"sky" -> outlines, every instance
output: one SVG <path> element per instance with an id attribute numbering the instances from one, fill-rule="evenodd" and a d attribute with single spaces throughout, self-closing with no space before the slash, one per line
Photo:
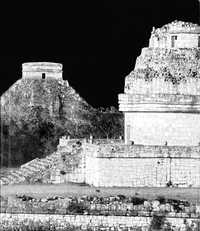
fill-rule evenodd
<path id="1" fill-rule="evenodd" d="M 48 7 L 34 4 L 30 1 L 26 10 L 16 11 L 11 21 L 4 24 L 1 20 L 1 35 L 7 35 L 0 37 L 2 48 L 0 54 L 0 90 L 2 95 L 16 80 L 21 79 L 21 66 L 23 62 L 29 62 L 46 61 L 62 63 L 64 68 L 63 78 L 69 81 L 69 84 L 90 104 L 95 107 L 103 107 L 114 106 L 118 108 L 118 94 L 123 93 L 125 77 L 134 69 L 135 61 L 140 54 L 142 48 L 147 46 L 151 31 L 153 26 L 157 28 L 176 20 L 188 21 L 198 23 L 199 10 L 198 9 L 198 0 L 157 0 L 146 1 L 144 0 L 125 0 L 121 1 L 113 0 L 100 1 L 94 0 L 90 3 L 87 1 L 74 1 L 66 1 L 68 3 L 64 6 L 54 2 L 52 4 L 48 1 Z"/>

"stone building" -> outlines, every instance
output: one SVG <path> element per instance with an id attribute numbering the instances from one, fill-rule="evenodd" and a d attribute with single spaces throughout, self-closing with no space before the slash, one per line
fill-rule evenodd
<path id="1" fill-rule="evenodd" d="M 22 78 L 27 79 L 51 79 L 62 80 L 62 64 L 57 63 L 45 62 L 31 62 L 27 63 L 24 63 L 22 66 Z"/>
<path id="2" fill-rule="evenodd" d="M 153 29 L 150 39 L 149 47 L 142 49 L 141 55 L 137 58 L 135 68 L 125 79 L 125 85 L 124 94 L 119 94 L 119 109 L 124 112 L 125 124 L 125 143 L 135 142 L 133 144 L 148 145 L 156 145 L 197 146 L 200 142 L 200 63 L 200 26 L 190 23 L 176 21 L 157 29 Z"/>
<path id="3" fill-rule="evenodd" d="M 175 21 L 171 23 L 163 26 L 163 27 L 157 29 L 153 28 L 151 36 L 149 43 L 149 47 L 156 48 L 166 48 L 170 49 L 175 48 L 195 48 L 200 47 L 200 28 L 197 24 L 193 24 L 185 22 L 177 21 Z"/>
<path id="4" fill-rule="evenodd" d="M 24 81 L 28 82 L 33 85 L 31 87 L 30 106 L 39 106 L 45 109 L 47 109 L 52 117 L 55 115 L 57 116 L 59 115 L 60 105 L 61 105 L 60 101 L 60 97 L 58 93 L 57 94 L 59 82 L 59 84 L 64 83 L 67 88 L 69 85 L 68 81 L 66 79 L 64 82 L 63 78 L 62 74 L 63 74 L 62 68 L 63 68 L 62 64 L 58 63 L 48 62 L 30 62 L 26 63 L 22 63 L 22 81 Z"/>
<path id="5" fill-rule="evenodd" d="M 153 30 L 150 40 L 150 47 L 143 48 L 141 54 L 136 60 L 135 69 L 125 78 L 125 84 L 124 93 L 119 95 L 119 109 L 124 112 L 125 142 L 111 141 L 105 143 L 101 141 L 89 143 L 83 141 L 81 159 L 79 166 L 69 174 L 64 175 L 64 176 L 53 174 L 53 179 L 58 183 L 67 181 L 84 182 L 94 186 L 111 187 L 115 186 L 120 187 L 164 187 L 168 186 L 181 187 L 200 187 L 200 70 L 200 50 L 199 45 L 200 27 L 195 24 L 176 21 L 166 25 L 159 29 Z M 65 140 L 61 140 L 60 145 L 61 150 L 69 146 L 69 141 Z"/>
<path id="6" fill-rule="evenodd" d="M 119 95 L 119 109 L 124 112 L 125 142 L 121 140 L 84 140 L 70 140 L 65 137 L 61 138 L 58 147 L 57 152 L 44 159 L 37 159 L 24 165 L 26 170 L 28 166 L 36 172 L 41 170 L 41 164 L 43 162 L 44 172 L 46 164 L 51 165 L 50 177 L 49 182 L 54 183 L 76 182 L 101 187 L 164 187 L 168 186 L 179 187 L 200 187 L 200 67 L 200 50 L 199 45 L 200 27 L 195 24 L 176 21 L 152 32 L 149 47 L 143 48 L 141 54 L 136 60 L 135 69 L 125 78 L 125 84 L 124 93 Z M 31 65 L 25 65 L 23 79 L 27 81 L 28 72 L 37 72 L 37 78 L 43 78 L 42 73 L 47 73 L 45 69 L 39 65 L 36 68 Z M 166 36 L 166 43 L 155 39 L 155 34 L 161 31 Z M 60 72 L 59 66 L 54 66 L 55 73 Z M 173 42 L 173 36 L 177 36 L 176 43 Z M 59 78 L 60 74 L 55 74 L 54 77 Z"/>

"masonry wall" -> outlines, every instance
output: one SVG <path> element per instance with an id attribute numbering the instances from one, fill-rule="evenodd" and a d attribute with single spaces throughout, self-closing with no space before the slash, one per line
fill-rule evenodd
<path id="1" fill-rule="evenodd" d="M 126 142 L 132 141 L 136 144 L 149 145 L 165 145 L 166 141 L 169 146 L 175 145 L 184 146 L 197 146 L 200 141 L 200 115 L 197 113 L 166 113 L 161 112 L 157 113 L 153 112 L 125 112 L 125 136 Z"/>
<path id="2" fill-rule="evenodd" d="M 33 62 L 29 63 L 26 63 L 22 64 L 22 78 L 29 79 L 42 79 L 42 77 L 46 79 L 46 78 L 51 79 L 62 79 L 62 64 L 57 63 L 45 62 Z"/>
<path id="3" fill-rule="evenodd" d="M 77 227 L 80 227 L 85 230 L 89 227 L 93 230 L 95 230 L 99 228 L 103 228 L 109 230 L 127 230 L 127 228 L 135 228 L 140 227 L 144 230 L 148 230 L 151 223 L 152 217 L 135 217 L 113 216 L 98 216 L 76 215 L 58 215 L 40 214 L 42 215 L 36 214 L 0 214 L 0 221 L 1 227 L 8 228 L 15 227 L 23 223 L 27 224 L 31 221 L 35 222 L 39 222 L 39 224 L 43 224 L 47 226 L 47 224 L 51 225 L 55 225 L 57 230 L 63 230 L 69 225 Z M 170 225 L 177 228 L 184 227 L 184 218 L 166 218 Z M 198 230 L 199 224 L 198 219 L 193 218 L 186 218 L 186 220 L 189 225 L 194 224 L 195 230 Z"/>
<path id="4" fill-rule="evenodd" d="M 62 72 L 55 73 L 51 72 L 28 72 L 24 71 L 23 74 L 23 79 L 42 79 L 42 74 L 45 74 L 45 79 L 61 79 L 62 81 Z"/>
<path id="5" fill-rule="evenodd" d="M 73 151 L 72 149 L 72 145 L 66 143 L 71 142 L 64 139 L 61 139 L 58 147 L 59 157 L 58 164 L 56 168 L 52 170 L 51 175 L 51 181 L 54 183 L 63 183 L 72 182 L 81 183 L 85 182 L 85 178 L 86 166 L 85 167 L 86 159 L 85 161 L 86 156 L 84 152 L 82 149 L 78 150 L 78 149 Z M 64 161 L 63 159 L 62 155 L 63 157 L 64 155 Z M 65 146 L 62 145 L 66 144 L 65 145 Z"/>
<path id="6" fill-rule="evenodd" d="M 186 33 L 177 33 L 173 32 L 175 33 L 163 34 L 163 36 L 157 37 L 158 36 L 153 36 L 150 38 L 149 47 L 158 48 L 172 48 L 172 36 L 177 36 L 177 40 L 175 40 L 174 44 L 174 48 L 194 48 L 198 47 L 198 38 L 200 35 L 198 34 Z"/>
<path id="7" fill-rule="evenodd" d="M 200 80 L 197 78 L 189 78 L 184 83 L 184 81 L 177 84 L 176 85 L 169 81 L 168 82 L 163 79 L 165 78 L 155 78 L 150 81 L 145 81 L 145 79 L 139 79 L 133 78 L 129 80 L 126 80 L 125 89 L 125 93 L 128 94 L 174 94 L 193 95 L 195 96 L 200 95 Z"/>
<path id="8" fill-rule="evenodd" d="M 166 184 L 171 180 L 174 186 L 183 187 L 200 187 L 200 159 L 179 158 L 141 158 L 121 157 L 107 158 L 98 158 L 99 167 L 98 170 L 98 177 L 94 183 L 93 181 L 94 186 L 111 187 L 115 186 L 122 187 L 166 187 Z"/>
<path id="9" fill-rule="evenodd" d="M 66 172 L 66 174 L 62 176 L 59 172 L 62 168 L 55 169 L 57 172 L 52 172 L 52 183 L 64 183 L 69 181 L 73 182 L 84 183 L 98 187 L 164 187 L 171 181 L 174 187 L 200 187 L 200 146 L 161 146 L 127 145 L 119 143 L 99 144 L 83 143 L 82 145 L 81 160 L 78 166 L 71 170 Z"/>

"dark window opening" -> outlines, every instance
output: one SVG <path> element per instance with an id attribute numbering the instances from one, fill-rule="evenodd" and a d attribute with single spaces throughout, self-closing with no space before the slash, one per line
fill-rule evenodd
<path id="1" fill-rule="evenodd" d="M 42 79 L 45 79 L 46 75 L 45 77 L 45 73 L 42 73 Z"/>
<path id="2" fill-rule="evenodd" d="M 177 36 L 172 36 L 171 39 L 171 46 L 174 47 L 175 47 L 175 40 L 177 40 Z"/>
<path id="3" fill-rule="evenodd" d="M 198 47 L 200 47 L 200 36 L 198 36 Z"/>

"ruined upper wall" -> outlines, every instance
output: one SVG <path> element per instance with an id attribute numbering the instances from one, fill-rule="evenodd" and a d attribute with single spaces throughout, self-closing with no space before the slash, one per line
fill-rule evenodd
<path id="1" fill-rule="evenodd" d="M 179 21 L 174 21 L 174 22 L 167 24 L 162 27 L 157 29 L 153 28 L 150 39 L 149 43 L 149 47 L 156 48 L 166 48 L 170 49 L 177 48 L 196 48 L 200 47 L 200 26 L 197 25 L 192 23 Z"/>
<path id="2" fill-rule="evenodd" d="M 190 48 L 192 49 L 177 49 L 151 48 L 143 48 L 140 56 L 136 59 L 135 69 L 126 77 L 125 82 L 125 90 L 124 90 L 126 94 L 171 94 L 194 95 L 200 95 L 200 49 Z"/>
<path id="3" fill-rule="evenodd" d="M 200 110 L 200 62 L 200 25 L 179 21 L 175 21 L 157 29 L 153 29 L 150 40 L 149 47 L 142 48 L 140 56 L 137 57 L 134 70 L 125 78 L 124 94 L 119 94 L 119 103 L 120 111 L 153 111 L 164 111 L 199 112 Z"/>
<path id="4" fill-rule="evenodd" d="M 58 63 L 44 62 L 29 62 L 31 63 L 26 63 L 22 64 L 22 78 L 29 79 L 55 79 L 59 80 L 60 78 L 62 81 L 62 64 Z"/>

